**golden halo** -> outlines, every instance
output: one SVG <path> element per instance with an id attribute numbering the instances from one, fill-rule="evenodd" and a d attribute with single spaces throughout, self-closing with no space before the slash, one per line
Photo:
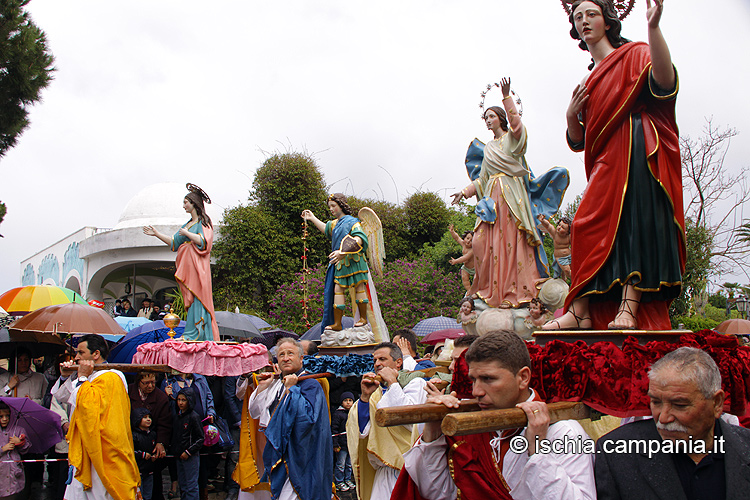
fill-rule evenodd
<path id="1" fill-rule="evenodd" d="M 204 203 L 211 204 L 211 200 L 207 194 L 200 187 L 196 185 L 191 183 L 186 183 L 186 187 L 190 192 L 198 194 L 202 199 Z"/>
<path id="2" fill-rule="evenodd" d="M 620 21 L 624 20 L 630 13 L 635 3 L 635 0 L 613 0 L 614 7 L 617 12 Z M 575 0 L 561 0 L 562 5 L 567 14 L 570 15 L 571 13 L 571 7 Z"/>
<path id="3" fill-rule="evenodd" d="M 481 94 L 481 100 L 479 106 L 482 111 L 481 117 L 483 121 L 485 118 L 485 98 L 488 92 L 494 87 L 500 87 L 500 83 L 492 83 L 487 85 L 485 90 Z M 523 116 L 523 106 L 521 98 L 518 95 L 512 88 L 509 93 L 516 105 L 519 116 Z"/>

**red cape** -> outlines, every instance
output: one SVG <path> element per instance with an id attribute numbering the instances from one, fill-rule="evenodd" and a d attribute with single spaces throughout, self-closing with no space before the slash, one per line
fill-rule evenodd
<path id="1" fill-rule="evenodd" d="M 482 433 L 463 436 L 451 437 L 446 436 L 449 448 L 448 460 L 451 473 L 459 493 L 459 498 L 470 499 L 483 499 L 512 500 L 508 486 L 496 461 L 489 443 L 494 434 Z M 391 500 L 425 500 L 420 494 L 414 482 L 410 477 L 405 467 L 403 467 L 393 491 Z"/>

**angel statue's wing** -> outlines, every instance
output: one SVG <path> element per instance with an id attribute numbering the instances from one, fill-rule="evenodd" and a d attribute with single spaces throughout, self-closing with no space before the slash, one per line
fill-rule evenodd
<path id="1" fill-rule="evenodd" d="M 376 275 L 382 276 L 382 268 L 385 257 L 384 241 L 381 221 L 375 212 L 370 207 L 362 207 L 358 213 L 358 217 L 363 230 L 367 236 L 368 240 L 368 245 L 367 256 L 370 267 Z"/>

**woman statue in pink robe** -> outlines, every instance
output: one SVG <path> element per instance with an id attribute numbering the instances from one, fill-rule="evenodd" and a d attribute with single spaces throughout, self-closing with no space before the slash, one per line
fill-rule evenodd
<path id="1" fill-rule="evenodd" d="M 510 79 L 503 77 L 501 89 L 504 97 L 502 101 L 505 109 L 495 106 L 488 108 L 484 115 L 487 128 L 493 132 L 494 139 L 485 146 L 484 157 L 479 175 L 473 182 L 457 193 L 453 194 L 453 204 L 476 195 L 483 207 L 479 212 L 494 211 L 496 215 L 491 223 L 479 216 L 474 232 L 473 245 L 476 272 L 472 287 L 467 293 L 473 298 L 480 298 L 491 307 L 516 308 L 528 303 L 537 295 L 536 284 L 540 277 L 535 258 L 536 249 L 543 243 L 536 229 L 537 223 L 533 215 L 525 182 L 529 172 L 524 158 L 527 142 L 526 129 L 510 95 Z"/>
<path id="2" fill-rule="evenodd" d="M 192 184 L 186 184 L 189 192 L 184 198 L 183 207 L 187 213 L 191 214 L 191 220 L 185 224 L 171 237 L 158 231 L 152 226 L 145 226 L 142 231 L 147 235 L 157 237 L 177 252 L 175 277 L 180 287 L 187 314 L 184 339 L 203 341 L 208 340 L 219 341 L 219 333 L 214 312 L 211 278 L 210 256 L 213 240 L 213 228 L 210 218 L 205 211 L 204 202 L 211 204 L 210 199 L 202 189 Z"/>

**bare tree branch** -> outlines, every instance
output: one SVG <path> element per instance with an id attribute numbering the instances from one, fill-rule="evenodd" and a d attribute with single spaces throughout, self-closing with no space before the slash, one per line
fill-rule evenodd
<path id="1" fill-rule="evenodd" d="M 683 179 L 683 187 L 685 194 L 685 217 L 706 230 L 712 239 L 711 247 L 704 250 L 710 254 L 709 275 L 717 280 L 724 273 L 741 271 L 750 280 L 747 270 L 750 260 L 750 253 L 743 241 L 742 211 L 750 199 L 750 188 L 747 180 L 750 175 L 750 168 L 746 166 L 730 173 L 725 165 L 726 158 L 732 139 L 739 133 L 736 129 L 729 127 L 722 128 L 713 124 L 712 118 L 708 117 L 701 136 L 695 140 L 686 135 L 680 139 Z"/>

